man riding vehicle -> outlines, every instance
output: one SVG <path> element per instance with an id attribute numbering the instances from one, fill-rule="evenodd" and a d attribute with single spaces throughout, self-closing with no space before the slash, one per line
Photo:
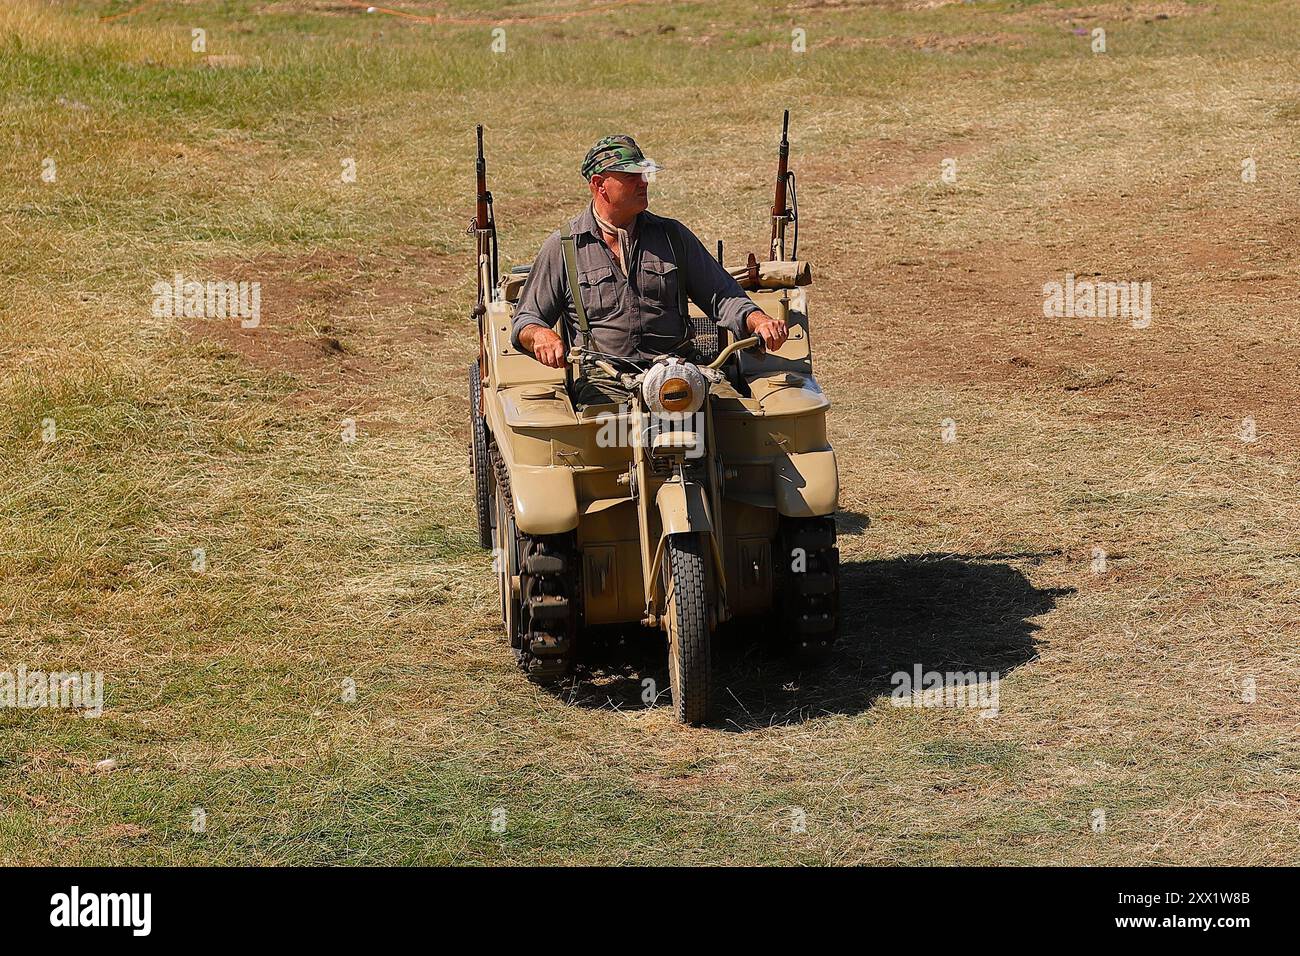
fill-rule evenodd
<path id="1" fill-rule="evenodd" d="M 629 135 L 604 136 L 589 151 L 581 168 L 592 195 L 590 206 L 546 239 L 526 280 L 515 311 L 511 341 L 548 367 L 561 368 L 567 359 L 564 339 L 551 328 L 562 318 L 570 341 L 588 353 L 649 361 L 666 354 L 693 355 L 693 329 L 687 315 L 687 298 L 739 341 L 757 334 L 769 351 L 779 348 L 788 338 L 787 322 L 764 313 L 689 229 L 677 221 L 648 212 L 649 176 L 663 168 L 645 155 Z M 590 368 L 575 383 L 575 401 L 581 406 L 622 401 L 624 394 L 609 387 L 599 369 Z"/>

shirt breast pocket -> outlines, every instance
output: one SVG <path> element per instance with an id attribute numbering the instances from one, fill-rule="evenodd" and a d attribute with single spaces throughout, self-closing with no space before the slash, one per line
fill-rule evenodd
<path id="1" fill-rule="evenodd" d="M 677 311 L 679 302 L 678 297 L 679 272 L 675 263 L 657 258 L 647 258 L 643 260 L 642 271 L 644 278 L 643 296 L 659 303 L 665 312 L 672 313 Z"/>
<path id="2" fill-rule="evenodd" d="M 617 292 L 612 269 L 605 266 L 596 266 L 579 274 L 582 302 L 591 319 L 603 318 L 614 312 L 617 307 Z"/>

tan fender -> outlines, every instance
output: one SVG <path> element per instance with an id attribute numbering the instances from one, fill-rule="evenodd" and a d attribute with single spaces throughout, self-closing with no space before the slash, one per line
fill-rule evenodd
<path id="1" fill-rule="evenodd" d="M 838 504 L 838 475 L 834 450 L 826 450 L 787 454 L 774 460 L 774 491 L 778 512 L 789 517 L 808 517 L 828 515 L 836 511 Z"/>
<path id="2" fill-rule="evenodd" d="M 528 534 L 536 535 L 565 533 L 577 528 L 578 510 L 573 474 L 568 468 L 516 466 L 511 470 L 510 483 L 518 531 Z"/>
<path id="3" fill-rule="evenodd" d="M 684 532 L 712 532 L 712 524 L 706 500 L 706 489 L 700 484 L 689 482 L 685 485 L 675 480 L 663 483 L 656 496 L 656 501 L 662 524 L 662 533 L 666 535 Z"/>

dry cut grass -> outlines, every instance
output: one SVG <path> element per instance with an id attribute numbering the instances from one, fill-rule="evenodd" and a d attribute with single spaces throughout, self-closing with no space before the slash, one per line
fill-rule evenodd
<path id="1" fill-rule="evenodd" d="M 480 24 L 430 26 L 329 4 L 205 2 L 157 6 L 102 24 L 129 3 L 19 3 L 0 11 L 2 175 L 0 312 L 0 667 L 103 670 L 107 712 L 96 720 L 56 711 L 0 712 L 0 859 L 12 863 L 1289 863 L 1298 849 L 1296 479 L 1295 255 L 1296 3 L 801 3 L 763 12 L 736 4 L 629 5 L 596 16 L 509 24 L 504 55 Z M 506 261 L 522 261 L 584 194 L 575 167 L 590 140 L 625 128 L 665 164 L 653 203 L 735 254 L 759 245 L 780 108 L 790 107 L 819 378 L 833 395 L 848 633 L 829 668 L 805 671 L 729 633 L 719 653 L 720 721 L 688 731 L 640 700 L 642 677 L 666 678 L 658 649 L 637 631 L 588 648 L 580 681 L 557 695 L 536 690 L 517 674 L 497 633 L 490 562 L 473 545 L 465 450 L 471 132 L 483 121 Z M 1143 331 L 1120 319 L 1043 319 L 1041 285 L 1067 274 L 1154 282 L 1156 320 Z M 153 318 L 148 287 L 171 274 L 262 282 L 262 324 Z M 1000 673 L 999 713 L 891 707 L 891 674 L 922 668 Z M 192 28 L 206 28 L 212 62 L 189 50 Z M 457 2 L 436 8 L 472 20 L 485 10 Z M 1089 52 L 1089 30 L 1107 29 L 1108 53 Z M 792 28 L 807 30 L 808 53 L 789 52 Z M 356 159 L 357 182 L 339 181 L 342 159 Z"/>

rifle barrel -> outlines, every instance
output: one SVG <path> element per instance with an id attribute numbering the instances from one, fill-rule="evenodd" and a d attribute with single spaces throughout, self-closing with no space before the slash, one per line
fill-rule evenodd
<path id="1" fill-rule="evenodd" d="M 774 198 L 771 216 L 770 257 L 774 259 L 784 256 L 784 228 L 788 217 L 787 204 L 788 166 L 789 145 L 788 138 L 789 110 L 784 110 L 782 135 L 779 149 L 777 174 L 775 183 Z"/>
<path id="2" fill-rule="evenodd" d="M 486 184 L 486 168 L 483 145 L 483 129 L 480 124 L 477 128 L 476 189 L 476 229 L 485 231 L 488 227 L 487 191 Z"/>

